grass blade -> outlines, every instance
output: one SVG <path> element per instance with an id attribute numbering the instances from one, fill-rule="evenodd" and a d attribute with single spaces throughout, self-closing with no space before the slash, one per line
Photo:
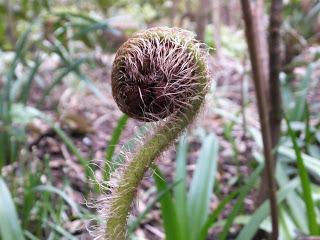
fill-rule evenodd
<path id="1" fill-rule="evenodd" d="M 41 62 L 39 58 L 38 57 L 35 61 L 35 63 L 28 76 L 26 80 L 26 82 L 23 89 L 20 100 L 23 104 L 27 104 L 26 103 L 28 99 L 32 83 L 33 80 L 40 66 Z"/>
<path id="2" fill-rule="evenodd" d="M 144 211 L 133 221 L 129 224 L 128 231 L 129 235 L 131 235 L 139 226 L 139 225 L 143 220 L 147 214 L 152 208 L 164 195 L 170 191 L 180 183 L 181 181 L 180 182 L 176 182 L 172 184 L 168 185 L 168 188 L 164 189 L 160 192 L 158 192 L 156 196 L 153 200 L 148 203 Z"/>
<path id="3" fill-rule="evenodd" d="M 27 239 L 32 240 L 41 240 L 38 238 L 28 231 L 25 231 L 24 233 Z"/>
<path id="4" fill-rule="evenodd" d="M 106 104 L 108 104 L 109 101 L 96 85 L 93 82 L 93 81 L 83 74 L 81 72 L 78 67 L 78 70 L 77 68 L 76 73 L 79 77 L 80 80 L 84 82 L 90 91 L 96 95 L 99 99 L 101 101 Z"/>
<path id="5" fill-rule="evenodd" d="M 121 32 L 116 30 L 114 30 L 110 27 L 108 19 L 103 21 L 89 24 L 88 26 L 81 30 L 79 31 L 81 32 L 76 33 L 74 37 L 76 38 L 81 36 L 82 35 L 86 35 L 92 32 L 94 32 L 98 30 L 108 30 L 116 33 L 121 34 Z"/>
<path id="6" fill-rule="evenodd" d="M 10 115 L 12 104 L 11 94 L 12 90 L 12 86 L 15 79 L 15 71 L 18 64 L 23 55 L 26 43 L 27 43 L 28 37 L 31 30 L 31 25 L 21 36 L 18 40 L 16 44 L 15 52 L 15 56 L 6 74 L 6 80 L 5 85 L 0 93 L 0 114 L 3 125 L 2 127 L 4 128 L 11 125 L 11 113 Z M 7 130 L 5 128 L 2 134 L 0 134 L 0 144 L 5 147 L 1 147 L 0 162 L 0 167 L 6 163 L 7 156 L 10 151 L 10 145 L 8 142 Z"/>
<path id="7" fill-rule="evenodd" d="M 76 240 L 79 239 L 73 236 L 68 232 L 61 226 L 55 223 L 49 222 L 51 221 L 46 221 L 46 222 L 52 229 L 58 233 L 63 236 L 63 239 L 70 240 Z"/>
<path id="8" fill-rule="evenodd" d="M 9 69 L 7 77 L 8 82 L 11 82 L 14 78 L 14 73 L 16 68 L 18 64 L 20 59 L 22 58 L 29 35 L 32 29 L 32 28 L 30 25 L 28 28 L 21 36 L 18 40 L 16 44 L 15 52 L 15 56 L 12 63 L 10 68 Z M 6 93 L 10 95 L 10 92 Z M 7 85 L 10 86 L 10 85 L 11 84 Z"/>
<path id="9" fill-rule="evenodd" d="M 236 239 L 237 240 L 245 240 L 252 239 L 259 228 L 263 220 L 269 215 L 270 211 L 270 205 L 268 200 L 267 200 L 258 208 L 250 218 L 249 222 L 247 223 L 238 235 Z M 288 193 L 292 192 L 295 188 L 299 186 L 299 181 L 296 181 L 299 179 L 295 179 L 290 181 L 285 187 L 280 189 L 277 194 L 277 202 L 278 204 L 282 202 L 287 196 Z"/>
<path id="10" fill-rule="evenodd" d="M 307 102 L 306 97 L 308 93 L 310 84 L 311 83 L 313 68 L 313 64 L 309 64 L 305 75 L 301 82 L 301 84 L 298 91 L 297 96 L 295 100 L 295 106 L 290 113 L 290 115 L 289 119 L 292 120 L 298 121 L 302 121 L 304 120 L 306 111 L 305 110 Z"/>
<path id="11" fill-rule="evenodd" d="M 167 191 L 162 197 L 160 200 L 161 210 L 163 222 L 164 227 L 166 235 L 166 240 L 185 240 L 181 238 L 180 226 L 177 217 L 176 211 L 176 207 L 174 204 L 171 192 Z M 162 174 L 160 170 L 156 167 L 154 167 L 155 174 L 153 175 L 156 185 L 158 193 L 167 190 L 169 187 Z"/>
<path id="12" fill-rule="evenodd" d="M 239 199 L 237 201 L 228 217 L 223 230 L 219 235 L 218 239 L 223 240 L 227 238 L 228 231 L 229 231 L 235 218 L 241 209 L 242 206 L 245 198 L 253 186 L 263 169 L 263 164 L 260 164 L 251 175 L 246 184 L 246 185 L 241 188 L 240 193 Z"/>
<path id="13" fill-rule="evenodd" d="M 105 161 L 104 176 L 104 180 L 107 181 L 109 180 L 110 174 L 113 168 L 112 165 L 112 159 L 115 149 L 116 146 L 119 142 L 120 137 L 125 127 L 128 120 L 128 116 L 126 115 L 122 115 L 119 119 L 116 127 L 113 131 L 109 144 L 106 150 Z"/>
<path id="14" fill-rule="evenodd" d="M 210 228 L 215 224 L 217 220 L 220 213 L 224 210 L 225 206 L 229 203 L 234 199 L 237 194 L 238 196 L 239 191 L 234 191 L 226 197 L 220 202 L 218 206 L 209 216 L 206 222 L 202 228 L 200 236 L 199 240 L 200 239 L 206 239 L 206 237 Z"/>
<path id="15" fill-rule="evenodd" d="M 201 231 L 201 226 L 203 226 L 207 220 L 210 200 L 212 194 L 216 172 L 216 169 L 218 157 L 218 142 L 214 134 L 210 134 L 203 139 L 202 146 L 200 154 L 193 177 L 188 195 L 188 219 L 189 223 L 188 226 L 188 234 L 190 237 L 190 239 L 198 239 Z"/>
<path id="16" fill-rule="evenodd" d="M 175 201 L 180 204 L 176 204 L 176 205 L 178 220 L 180 222 L 182 238 L 186 240 L 188 239 L 187 232 L 187 223 L 188 225 L 187 216 L 187 204 L 186 199 L 187 201 L 187 197 L 186 190 L 187 192 L 186 181 L 186 162 L 187 158 L 188 144 L 187 139 L 185 135 L 183 135 L 179 141 L 179 145 L 177 149 L 176 166 L 176 170 L 175 181 L 181 183 L 175 187 L 174 192 Z"/>
<path id="17" fill-rule="evenodd" d="M 64 143 L 71 152 L 73 154 L 74 154 L 81 164 L 85 170 L 85 173 L 87 177 L 91 177 L 94 179 L 93 173 L 91 169 L 89 164 L 90 164 L 89 160 L 84 157 L 83 155 L 74 144 L 73 142 L 65 132 L 56 124 L 52 124 L 52 127 L 53 129 L 59 137 Z"/>
<path id="18" fill-rule="evenodd" d="M 82 59 L 78 59 L 80 60 L 75 60 L 75 62 L 71 64 L 67 67 L 54 79 L 52 83 L 49 87 L 45 89 L 41 100 L 38 105 L 43 103 L 45 99 L 50 93 L 54 88 L 55 86 L 60 84 L 62 82 L 63 78 L 67 76 L 70 73 L 77 70 L 76 69 L 85 61 Z"/>
<path id="19" fill-rule="evenodd" d="M 308 229 L 307 225 L 307 221 L 305 213 L 305 209 L 302 201 L 299 195 L 296 191 L 293 191 L 288 194 L 286 198 L 286 202 L 288 206 L 288 208 L 292 216 L 292 218 L 299 229 L 300 229 L 305 233 L 307 233 Z M 286 186 L 289 182 L 290 181 L 287 173 L 285 170 L 285 164 L 279 161 L 278 160 L 276 177 L 280 188 Z"/>
<path id="20" fill-rule="evenodd" d="M 143 136 L 149 131 L 150 131 L 150 128 L 145 125 L 138 128 L 138 129 L 132 138 L 127 141 L 123 146 L 122 149 L 125 149 L 126 152 L 131 152 L 136 148 L 137 148 L 140 143 L 140 142 L 136 140 L 140 139 Z M 115 171 L 125 160 L 125 154 L 122 153 L 124 152 L 121 152 L 117 154 L 113 158 L 113 166 L 111 167 L 115 168 L 112 170 Z"/>
<path id="21" fill-rule="evenodd" d="M 295 239 L 296 231 L 297 229 L 294 223 L 293 224 L 293 219 L 289 215 L 284 206 L 279 206 L 279 210 L 280 216 L 279 214 L 280 222 L 280 237 L 282 237 L 282 239 Z"/>
<path id="22" fill-rule="evenodd" d="M 65 202 L 69 204 L 72 209 L 75 213 L 76 215 L 81 216 L 81 214 L 79 210 L 78 206 L 74 201 L 73 199 L 69 197 L 66 193 L 57 188 L 53 186 L 47 185 L 41 185 L 34 188 L 34 191 L 43 192 L 47 192 L 56 194 L 62 198 Z"/>
<path id="23" fill-rule="evenodd" d="M 320 176 L 319 170 L 318 172 L 317 169 L 320 169 L 320 163 L 318 159 L 311 156 L 307 154 L 301 152 L 302 159 L 304 160 L 304 163 L 306 167 L 311 174 L 316 174 L 314 175 Z M 279 153 L 287 158 L 289 162 L 294 162 L 296 161 L 296 157 L 294 149 L 290 148 L 286 146 L 283 145 L 279 147 L 278 151 Z"/>
<path id="24" fill-rule="evenodd" d="M 297 142 L 295 134 L 292 129 L 289 120 L 285 117 L 288 128 L 288 135 L 290 136 L 296 156 L 296 158 L 298 170 L 303 192 L 303 196 L 306 206 L 308 222 L 309 232 L 311 235 L 315 235 L 319 234 L 319 228 L 317 224 L 317 219 L 314 204 L 312 197 L 310 180 L 302 157 L 301 151 Z"/>
<path id="25" fill-rule="evenodd" d="M 23 232 L 21 228 L 20 222 L 19 222 L 15 207 L 12 197 L 3 179 L 0 176 L 0 233 L 1 239 L 8 240 L 24 240 Z"/>
<path id="26" fill-rule="evenodd" d="M 89 15 L 81 11 L 67 10 L 63 9 L 63 10 L 58 9 L 60 10 L 54 10 L 53 14 L 61 18 L 70 20 L 72 18 L 77 18 L 82 19 L 86 21 L 93 22 L 93 23 L 97 22 L 97 20 Z"/>

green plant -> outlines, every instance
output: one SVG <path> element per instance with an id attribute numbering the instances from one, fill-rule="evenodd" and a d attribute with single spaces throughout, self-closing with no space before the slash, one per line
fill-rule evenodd
<path id="1" fill-rule="evenodd" d="M 13 200 L 11 195 L 3 179 L 0 176 L 0 190 L 1 188 L 0 195 L 0 235 L 1 239 L 12 240 L 21 240 L 25 239 L 23 235 L 23 232 L 19 221 L 18 218 Z"/>
<path id="2" fill-rule="evenodd" d="M 307 97 L 309 90 L 312 86 L 312 75 L 314 67 L 315 67 L 313 63 L 309 63 L 307 67 L 305 75 L 302 78 L 299 84 L 296 89 L 293 89 L 291 82 L 292 79 L 290 75 L 287 75 L 286 80 L 282 87 L 283 97 L 283 101 L 287 103 L 284 107 L 284 111 L 285 111 L 289 121 L 306 121 L 307 115 Z"/>
<path id="3" fill-rule="evenodd" d="M 237 219 L 236 222 L 239 223 L 244 224 L 244 226 L 238 235 L 236 239 L 237 240 L 243 240 L 252 239 L 255 235 L 259 228 L 264 227 L 262 228 L 270 232 L 270 220 L 267 222 L 269 223 L 267 227 L 263 226 L 263 222 L 267 219 L 270 210 L 268 201 L 264 201 L 260 206 L 253 214 L 248 216 L 247 218 Z M 289 194 L 296 189 L 299 185 L 298 179 L 293 179 L 287 184 L 277 192 L 277 202 L 278 204 L 282 202 L 286 197 Z"/>
<path id="4" fill-rule="evenodd" d="M 13 113 L 13 109 L 20 104 L 25 105 L 30 91 L 30 87 L 37 71 L 40 65 L 40 59 L 38 58 L 25 68 L 26 73 L 23 77 L 17 78 L 16 71 L 17 66 L 23 61 L 28 42 L 28 38 L 31 30 L 29 27 L 21 36 L 17 43 L 15 54 L 13 60 L 9 65 L 5 75 L 3 86 L 0 90 L 0 169 L 5 165 L 16 161 L 20 147 L 25 142 L 25 131 L 23 125 L 16 125 L 21 119 L 16 118 Z"/>
<path id="5" fill-rule="evenodd" d="M 111 170 L 112 172 L 113 166 L 112 157 L 113 157 L 116 145 L 117 144 L 118 144 L 121 134 L 125 127 L 128 119 L 128 116 L 124 115 L 119 118 L 118 123 L 116 127 L 113 131 L 111 139 L 106 150 L 105 159 L 104 180 L 108 181 L 110 176 Z"/>
<path id="6" fill-rule="evenodd" d="M 218 156 L 218 144 L 217 139 L 212 133 L 203 138 L 201 151 L 196 166 L 188 193 L 187 194 L 186 181 L 186 168 L 187 144 L 186 139 L 182 139 L 179 144 L 177 157 L 175 182 L 179 183 L 175 187 L 173 193 L 168 192 L 160 199 L 163 223 L 166 235 L 166 239 L 177 239 L 175 240 L 184 239 L 199 239 L 202 228 L 209 216 L 209 205 L 211 198 L 215 179 Z M 169 187 L 159 169 L 156 169 L 154 176 L 158 193 Z"/>
<path id="7" fill-rule="evenodd" d="M 231 201 L 236 201 L 231 212 L 224 222 L 223 230 L 219 235 L 219 239 L 227 239 L 230 228 L 238 215 L 244 203 L 245 198 L 256 183 L 258 178 L 261 173 L 263 168 L 263 163 L 258 166 L 247 180 L 244 185 L 221 200 L 215 210 L 210 214 L 209 204 L 215 181 L 218 152 L 218 144 L 216 138 L 212 133 L 202 137 L 202 147 L 188 194 L 186 183 L 186 163 L 188 144 L 185 137 L 181 138 L 177 151 L 176 173 L 174 181 L 171 185 L 166 181 L 161 171 L 155 166 L 154 179 L 156 183 L 158 195 L 155 199 L 160 201 L 162 216 L 166 239 L 185 240 L 202 240 L 206 239 L 209 229 L 222 224 L 218 218 L 221 213 L 224 209 Z M 140 222 L 150 208 L 149 206 L 136 220 L 129 224 L 130 234 L 137 226 L 138 222 Z M 156 202 L 152 201 L 153 205 Z"/>
<path id="8" fill-rule="evenodd" d="M 129 157 L 122 167 L 117 169 L 111 181 L 117 179 L 117 184 L 112 186 L 112 192 L 104 206 L 104 210 L 107 214 L 106 219 L 106 224 L 103 235 L 105 239 L 124 239 L 126 234 L 126 220 L 135 191 L 145 172 L 150 166 L 156 157 L 160 155 L 192 121 L 198 112 L 203 102 L 208 81 L 206 67 L 203 53 L 200 48 L 201 44 L 197 42 L 189 32 L 174 28 L 154 28 L 138 34 L 126 42 L 118 51 L 113 65 L 112 78 L 112 86 L 114 98 L 121 109 L 129 116 L 146 121 L 154 121 L 171 115 L 168 120 L 160 124 L 154 134 L 148 138 L 140 149 Z"/>
<path id="9" fill-rule="evenodd" d="M 317 222 L 317 218 L 313 198 L 312 200 L 311 184 L 302 156 L 301 151 L 299 147 L 297 142 L 296 137 L 291 127 L 290 123 L 288 119 L 286 119 L 286 120 L 288 127 L 288 134 L 291 139 L 296 156 L 297 161 L 297 165 L 299 176 L 301 183 L 303 197 L 306 207 L 306 212 L 308 221 L 309 233 L 312 235 L 320 235 L 320 230 L 319 226 Z"/>
<path id="10" fill-rule="evenodd" d="M 6 178 L 11 180 L 7 181 L 11 194 L 6 189 L 3 182 L 0 177 L 0 185 L 1 189 L 0 200 L 2 208 L 0 206 L 0 238 L 2 233 L 2 239 L 41 239 L 45 238 L 60 239 L 77 239 L 64 224 L 74 221 L 85 221 L 95 217 L 85 208 L 77 203 L 68 193 L 72 184 L 66 175 L 63 179 L 63 186 L 54 186 L 55 181 L 49 166 L 49 159 L 47 155 L 44 159 L 38 160 L 34 158 L 32 162 L 28 159 L 20 158 L 19 163 L 22 183 L 19 183 L 16 178 L 11 179 L 7 175 Z M 18 192 L 17 186 L 24 191 Z M 47 182 L 43 183 L 45 175 Z"/>
<path id="11" fill-rule="evenodd" d="M 310 235 L 317 236 L 319 233 L 319 225 L 315 217 L 314 213 L 319 212 L 318 197 L 317 189 L 316 185 L 309 180 L 306 170 L 302 165 L 305 164 L 310 174 L 316 174 L 311 169 L 319 169 L 320 165 L 317 159 L 313 159 L 309 156 L 300 152 L 299 147 L 298 149 L 296 143 L 293 149 L 284 148 L 284 146 L 279 147 L 279 154 L 277 166 L 277 172 L 276 176 L 280 188 L 277 193 L 278 203 L 278 207 L 281 213 L 280 218 L 280 239 L 294 239 L 300 235 Z M 237 240 L 241 240 L 252 239 L 258 230 L 258 229 L 262 229 L 268 232 L 270 231 L 270 220 L 268 217 L 268 203 L 266 200 L 252 215 L 240 216 L 234 221 L 236 222 L 244 225 L 244 226 L 237 237 Z M 296 142 L 297 140 L 292 131 L 289 136 L 292 141 Z M 298 162 L 298 170 L 291 164 L 296 161 Z M 312 193 L 310 197 L 310 186 L 312 190 Z M 288 161 L 288 157 L 293 160 Z M 304 163 L 301 162 L 303 157 Z"/>
<path id="12" fill-rule="evenodd" d="M 311 212 L 306 210 L 306 203 L 313 206 L 317 215 L 320 210 L 318 186 L 318 182 L 311 179 L 319 179 L 320 175 L 317 169 L 320 169 L 319 157 L 308 154 L 307 150 L 304 146 L 306 143 L 304 130 L 310 132 L 312 141 L 317 141 L 314 136 L 318 128 L 312 128 L 312 130 L 307 130 L 306 124 L 302 122 L 289 121 L 292 133 L 283 135 L 281 143 L 278 147 L 278 155 L 276 177 L 279 187 L 277 194 L 278 201 L 278 207 L 281 213 L 279 226 L 280 230 L 279 235 L 280 239 L 294 239 L 299 235 L 309 235 L 311 234 L 308 228 L 308 216 Z M 259 229 L 270 232 L 270 221 L 268 212 L 269 210 L 268 203 L 266 200 L 254 213 L 246 215 L 237 216 L 233 222 L 245 225 L 238 235 L 236 240 L 241 240 L 252 239 Z M 239 116 L 225 112 L 217 108 L 215 112 L 220 115 L 226 120 L 229 119 L 236 124 L 242 125 L 242 120 Z M 248 132 L 260 149 L 262 146 L 260 131 L 254 127 L 249 125 Z M 302 183 L 305 185 L 310 185 L 312 190 L 311 195 L 312 199 L 307 197 L 308 201 L 305 201 L 305 195 L 302 188 Z M 297 158 L 302 158 L 307 172 L 307 179 L 305 172 L 300 178 L 297 161 L 301 166 L 301 160 Z M 312 227 L 315 228 L 319 224 L 313 219 Z M 313 143 L 314 148 L 319 148 L 316 142 Z M 294 146 L 292 140 L 299 144 Z M 305 105 L 307 109 L 309 105 Z"/>
<path id="13" fill-rule="evenodd" d="M 299 33 L 299 38 L 306 38 L 306 39 L 314 37 L 316 33 L 316 19 L 319 14 L 320 10 L 320 1 L 315 1 L 311 2 L 302 8 L 303 3 L 299 1 L 292 1 L 284 3 L 284 13 L 286 17 L 286 30 L 291 38 L 295 36 L 290 36 L 295 32 Z M 297 38 L 296 41 L 300 41 Z"/>

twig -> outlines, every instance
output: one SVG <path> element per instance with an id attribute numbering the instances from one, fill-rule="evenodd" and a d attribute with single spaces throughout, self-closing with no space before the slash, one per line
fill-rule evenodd
<path id="1" fill-rule="evenodd" d="M 269 186 L 269 195 L 271 212 L 272 226 L 272 235 L 274 240 L 278 239 L 278 214 L 276 198 L 276 185 L 274 177 L 273 165 L 272 150 L 272 143 L 269 124 L 267 103 L 263 88 L 263 82 L 265 82 L 264 75 L 262 71 L 263 66 L 259 59 L 258 53 L 259 54 L 257 41 L 256 36 L 256 30 L 254 27 L 254 23 L 249 0 L 241 0 L 242 11 L 245 24 L 246 35 L 249 51 L 251 62 L 253 77 L 256 93 L 258 109 L 261 127 L 264 150 L 264 155 L 266 164 L 267 178 Z"/>
<path id="2" fill-rule="evenodd" d="M 198 12 L 196 18 L 196 27 L 197 39 L 201 41 L 202 42 L 204 42 L 205 34 L 205 30 L 210 9 L 210 1 L 208 0 L 202 0 L 198 1 Z"/>
<path id="3" fill-rule="evenodd" d="M 254 5 L 255 11 L 252 12 L 254 21 L 255 22 L 257 43 L 258 43 L 259 48 L 256 50 L 259 51 L 258 57 L 259 55 L 259 61 L 261 62 L 262 66 L 262 73 L 264 74 L 263 79 L 266 82 L 263 82 L 266 96 L 268 97 L 270 96 L 269 89 L 269 57 L 268 48 L 267 35 L 265 26 L 264 11 L 265 6 L 264 4 L 264 0 L 256 0 Z"/>
<path id="4" fill-rule="evenodd" d="M 213 27 L 213 34 L 215 42 L 216 51 L 216 55 L 218 59 L 221 57 L 221 23 L 220 18 L 221 20 L 220 7 L 221 3 L 219 1 L 213 0 L 211 1 L 213 16 L 212 15 Z"/>
<path id="5" fill-rule="evenodd" d="M 282 106 L 280 86 L 279 75 L 281 68 L 281 62 L 280 29 L 282 22 L 282 6 L 283 8 L 282 0 L 272 0 L 271 7 L 270 15 L 269 40 L 269 57 L 270 55 L 269 64 L 269 77 L 270 85 L 269 83 L 270 99 L 270 113 L 269 113 L 271 133 L 272 144 L 273 149 L 278 143 L 280 135 L 280 131 L 282 116 Z"/>
<path id="6" fill-rule="evenodd" d="M 280 30 L 282 19 L 281 13 L 282 11 L 282 0 L 272 0 L 270 12 L 269 40 L 269 85 L 268 83 L 269 91 L 269 115 L 271 135 L 272 146 L 273 152 L 273 169 L 275 169 L 275 165 L 277 155 L 276 150 L 281 132 L 282 108 L 281 93 L 280 86 L 279 75 L 281 68 L 281 61 Z M 267 197 L 266 191 L 269 187 L 267 181 L 262 181 L 260 189 L 257 200 L 257 205 L 260 205 Z M 265 170 L 262 178 L 265 179 L 267 178 L 267 173 Z"/>

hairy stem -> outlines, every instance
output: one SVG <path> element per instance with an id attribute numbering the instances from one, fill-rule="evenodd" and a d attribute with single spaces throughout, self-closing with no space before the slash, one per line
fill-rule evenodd
<path id="1" fill-rule="evenodd" d="M 127 217 L 135 194 L 139 184 L 147 170 L 156 158 L 169 146 L 170 146 L 183 130 L 190 124 L 197 114 L 204 100 L 207 82 L 207 77 L 204 76 L 198 80 L 200 81 L 197 89 L 198 95 L 190 101 L 190 104 L 182 109 L 175 113 L 161 124 L 158 129 L 132 157 L 119 171 L 120 173 L 120 178 L 118 183 L 111 196 L 108 209 L 109 210 L 106 222 L 105 240 L 124 240 L 126 236 Z M 200 72 L 205 72 L 205 64 L 200 59 L 198 62 Z"/>

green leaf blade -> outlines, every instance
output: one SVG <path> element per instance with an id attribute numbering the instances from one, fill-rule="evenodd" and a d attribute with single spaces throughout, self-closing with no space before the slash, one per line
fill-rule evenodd
<path id="1" fill-rule="evenodd" d="M 6 184 L 2 178 L 0 176 L 0 233 L 1 239 L 10 240 L 23 240 L 25 239 L 18 218 L 12 197 L 8 189 Z"/>
<path id="2" fill-rule="evenodd" d="M 190 239 L 194 240 L 199 239 L 201 228 L 205 223 L 208 216 L 208 212 L 210 200 L 212 193 L 217 168 L 218 152 L 218 143 L 215 134 L 210 134 L 204 138 L 203 143 L 200 154 L 193 177 L 190 188 L 188 196 L 187 204 L 188 208 L 188 220 L 189 222 L 188 227 Z"/>
<path id="3" fill-rule="evenodd" d="M 122 115 L 119 119 L 116 127 L 113 131 L 112 134 L 111 139 L 108 146 L 106 150 L 105 157 L 104 177 L 104 180 L 107 181 L 109 180 L 110 174 L 113 169 L 112 164 L 113 164 L 112 160 L 116 146 L 119 143 L 120 137 L 126 125 L 128 120 L 128 116 L 126 115 Z"/>
<path id="4" fill-rule="evenodd" d="M 187 240 L 188 239 L 187 228 L 188 221 L 187 220 L 187 204 L 186 200 L 187 196 L 186 191 L 187 191 L 186 184 L 186 176 L 187 172 L 186 167 L 187 163 L 186 162 L 187 160 L 188 144 L 186 136 L 185 135 L 180 138 L 178 149 L 177 151 L 176 164 L 176 170 L 175 181 L 180 183 L 174 188 L 174 193 L 176 204 L 176 205 L 178 220 L 180 223 L 181 228 L 181 232 L 183 239 Z"/>
<path id="5" fill-rule="evenodd" d="M 163 222 L 164 227 L 166 235 L 166 240 L 185 240 L 181 238 L 181 234 L 180 227 L 177 217 L 176 208 L 173 201 L 171 192 L 166 192 L 162 197 L 160 200 L 161 210 Z M 165 181 L 161 172 L 158 168 L 155 167 L 154 170 L 155 171 L 154 176 L 155 184 L 156 182 L 157 191 L 160 192 L 164 191 L 169 188 L 169 184 Z"/>
<path id="6" fill-rule="evenodd" d="M 291 139 L 296 156 L 297 165 L 302 188 L 303 192 L 303 196 L 306 206 L 308 222 L 309 232 L 312 235 L 318 235 L 319 233 L 319 227 L 317 223 L 317 217 L 316 215 L 314 203 L 312 198 L 311 183 L 302 156 L 301 151 L 297 142 L 296 137 L 291 127 L 289 120 L 285 117 L 287 123 L 288 129 L 288 133 Z"/>

